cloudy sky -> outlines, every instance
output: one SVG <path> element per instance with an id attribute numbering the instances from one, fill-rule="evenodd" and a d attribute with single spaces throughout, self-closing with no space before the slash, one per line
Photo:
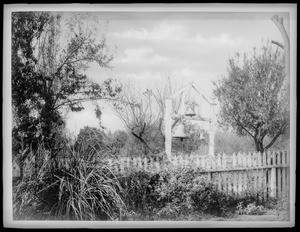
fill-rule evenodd
<path id="1" fill-rule="evenodd" d="M 208 96 L 212 96 L 212 82 L 227 75 L 228 59 L 238 53 L 248 52 L 261 45 L 262 41 L 273 40 L 284 43 L 280 33 L 270 18 L 275 14 L 284 17 L 285 28 L 288 28 L 288 14 L 267 12 L 251 13 L 239 13 L 229 12 L 225 13 L 201 12 L 176 12 L 151 13 L 143 12 L 101 12 L 97 13 L 104 21 L 108 19 L 107 40 L 114 54 L 114 59 L 111 64 L 114 68 L 110 70 L 104 70 L 92 64 L 86 75 L 99 83 L 107 78 L 113 78 L 130 81 L 142 89 L 162 84 L 169 77 L 182 86 L 192 81 Z M 85 125 L 98 127 L 98 123 L 91 105 L 87 104 L 84 111 L 77 113 L 69 113 L 67 123 L 67 127 L 71 132 L 76 134 Z M 112 110 L 102 104 L 102 124 L 112 131 L 123 128 L 121 121 L 114 115 Z"/>

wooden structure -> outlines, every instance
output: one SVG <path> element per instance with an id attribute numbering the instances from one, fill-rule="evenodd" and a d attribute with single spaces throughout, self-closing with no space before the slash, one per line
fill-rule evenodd
<path id="1" fill-rule="evenodd" d="M 228 194 L 241 194 L 245 191 L 253 190 L 256 192 L 260 192 L 262 197 L 286 197 L 289 193 L 289 180 L 290 176 L 289 165 L 289 151 L 275 151 L 262 153 L 257 152 L 251 153 L 223 154 L 217 154 L 213 160 L 206 156 L 201 156 L 197 155 L 172 157 L 161 161 L 157 161 L 152 158 L 128 157 L 106 160 L 111 170 L 116 174 L 126 175 L 132 172 L 145 171 L 152 173 L 159 173 L 164 170 L 173 170 L 177 168 L 187 168 L 199 171 L 199 178 L 203 178 L 213 183 L 219 190 Z"/>
<path id="2" fill-rule="evenodd" d="M 214 137 L 215 129 L 214 131 L 215 123 L 215 114 L 214 110 L 215 102 L 211 100 L 197 89 L 193 82 L 192 82 L 179 90 L 170 96 L 166 98 L 165 103 L 165 151 L 168 158 L 172 157 L 171 151 L 172 149 L 172 129 L 179 119 L 183 118 L 186 120 L 191 120 L 189 119 L 200 121 L 205 121 L 210 123 L 209 134 L 209 155 L 213 157 L 214 151 Z M 202 99 L 207 102 L 210 106 L 210 117 L 203 117 L 202 115 L 198 115 L 192 118 L 185 116 L 185 113 L 187 109 L 186 104 L 187 99 L 185 97 L 184 93 L 188 91 L 195 91 L 197 94 L 197 99 L 201 101 Z M 180 98 L 180 103 L 178 112 L 175 112 L 173 105 L 173 100 L 179 96 Z M 198 106 L 201 106 L 201 103 L 199 102 Z"/>

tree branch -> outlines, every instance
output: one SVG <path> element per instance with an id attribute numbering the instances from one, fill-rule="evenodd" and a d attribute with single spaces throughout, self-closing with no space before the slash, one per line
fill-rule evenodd
<path id="1" fill-rule="evenodd" d="M 253 139 L 254 137 L 254 135 L 253 135 L 244 127 L 240 121 L 233 116 L 233 118 L 240 127 L 241 125 L 242 129 L 244 129 Z"/>
<path id="2" fill-rule="evenodd" d="M 284 130 L 285 126 L 283 125 L 278 132 L 267 146 L 265 146 L 264 150 L 266 150 L 270 148 L 275 142 L 282 133 Z"/>
<path id="3" fill-rule="evenodd" d="M 130 105 L 136 106 L 136 104 L 125 101 L 124 100 L 116 99 L 102 97 L 94 98 L 90 97 L 86 97 L 84 98 L 79 98 L 65 101 L 61 103 L 55 107 L 54 108 L 54 109 L 58 109 L 60 107 L 64 105 L 75 103 L 92 101 L 99 100 L 105 100 L 118 102 L 123 103 Z"/>
<path id="4" fill-rule="evenodd" d="M 77 51 L 78 51 L 78 50 L 84 43 L 84 39 L 81 44 L 76 48 L 68 55 L 63 63 L 58 67 L 56 72 L 60 72 L 59 71 L 67 62 L 73 54 Z"/>
<path id="5" fill-rule="evenodd" d="M 272 43 L 282 48 L 283 49 L 284 49 L 284 45 L 276 41 L 272 40 L 271 39 L 271 43 Z"/>
<path id="6" fill-rule="evenodd" d="M 132 131 L 133 132 L 131 132 L 134 137 L 135 137 L 140 141 L 149 149 L 152 154 L 153 154 L 153 151 L 152 150 L 143 138 Z"/>

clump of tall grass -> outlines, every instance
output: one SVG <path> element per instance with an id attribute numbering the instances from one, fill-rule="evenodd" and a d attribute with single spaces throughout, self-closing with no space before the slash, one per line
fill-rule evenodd
<path id="1" fill-rule="evenodd" d="M 41 149 L 35 153 L 35 161 L 40 163 L 35 166 L 36 172 L 31 173 L 31 176 L 26 176 L 18 184 L 14 186 L 13 194 L 14 212 L 15 219 L 28 219 L 85 220 L 115 220 L 118 218 L 120 211 L 126 211 L 125 206 L 120 196 L 123 191 L 117 179 L 104 162 L 100 161 L 95 157 L 96 153 L 90 151 L 90 149 L 85 150 L 84 147 L 88 147 L 88 144 L 81 143 L 80 153 L 74 149 L 68 143 L 64 143 L 58 154 L 51 158 L 51 151 L 49 156 L 45 157 L 48 151 Z"/>

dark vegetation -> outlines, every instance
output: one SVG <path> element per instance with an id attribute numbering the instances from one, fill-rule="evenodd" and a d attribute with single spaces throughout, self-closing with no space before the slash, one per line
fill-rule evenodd
<path id="1" fill-rule="evenodd" d="M 147 172 L 132 172 L 125 175 L 114 174 L 105 163 L 106 157 L 135 156 L 148 156 L 159 157 L 164 156 L 163 112 L 165 96 L 170 94 L 174 88 L 167 88 L 151 93 L 160 109 L 158 115 L 148 114 L 149 106 L 142 102 L 132 102 L 130 97 L 140 99 L 134 94 L 128 98 L 120 97 L 122 86 L 110 79 L 100 84 L 89 80 L 84 71 L 90 63 L 96 62 L 103 68 L 110 68 L 110 62 L 113 58 L 106 43 L 105 35 L 94 30 L 86 30 L 84 23 L 88 16 L 81 14 L 72 15 L 62 28 L 62 15 L 46 12 L 14 12 L 12 16 L 12 104 L 13 108 L 12 149 L 12 159 L 18 170 L 13 179 L 13 219 L 18 220 L 195 220 L 201 220 L 205 214 L 229 217 L 238 209 L 241 213 L 248 204 L 254 204 L 253 212 L 261 212 L 270 202 L 257 201 L 257 193 L 247 192 L 238 197 L 219 192 L 213 184 L 203 179 L 197 170 L 187 169 L 176 169 L 154 174 Z M 103 128 L 84 127 L 76 138 L 73 142 L 66 133 L 62 111 L 83 111 L 83 102 L 90 101 L 94 103 L 96 116 L 101 122 L 101 110 L 97 104 L 97 100 L 108 101 L 118 109 L 126 123 L 127 131 L 110 132 Z M 230 133 L 217 132 L 215 142 L 216 152 L 229 153 L 252 150 L 253 144 L 248 140 Z M 174 153 L 189 153 L 197 152 L 201 155 L 206 153 L 208 138 L 206 133 L 203 140 L 199 140 L 199 133 L 205 131 L 195 130 L 189 139 L 182 143 L 174 141 Z M 282 126 L 277 127 L 284 115 L 274 123 L 269 144 L 274 145 L 273 138 L 277 136 L 276 128 L 287 129 Z M 67 32 L 67 39 L 65 43 L 60 43 L 63 33 Z M 276 146 L 286 146 L 286 140 Z M 283 79 L 276 71 L 279 82 Z"/>

